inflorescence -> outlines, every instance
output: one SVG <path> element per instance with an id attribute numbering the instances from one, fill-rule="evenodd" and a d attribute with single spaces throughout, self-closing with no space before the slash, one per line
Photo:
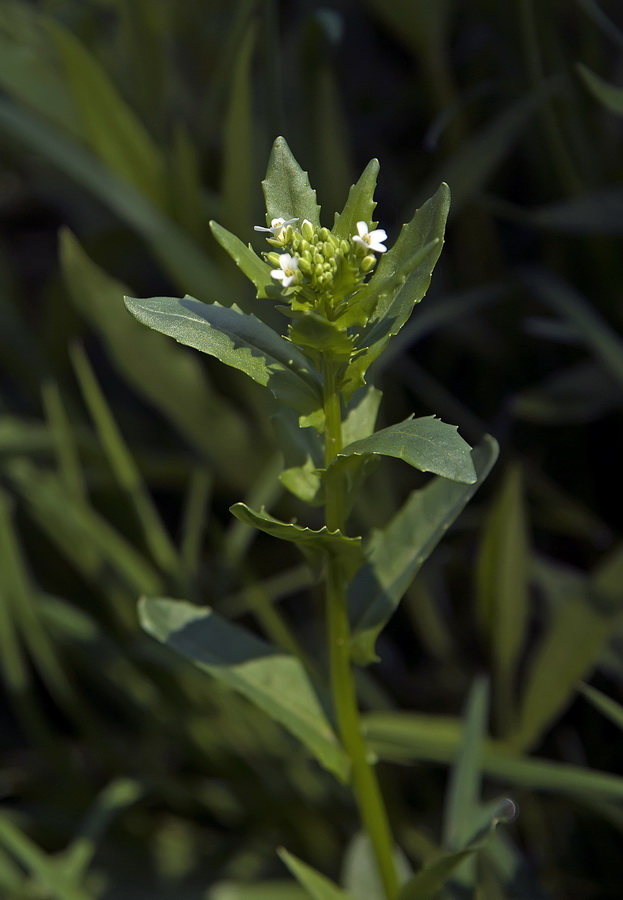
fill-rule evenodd
<path id="1" fill-rule="evenodd" d="M 388 238 L 384 229 L 369 230 L 367 222 L 361 221 L 356 224 L 357 232 L 348 239 L 340 238 L 325 227 L 315 226 L 307 219 L 303 220 L 299 229 L 294 228 L 299 218 L 290 219 L 274 218 L 269 227 L 255 226 L 255 230 L 268 233 L 267 242 L 278 249 L 263 254 L 267 263 L 273 267 L 270 273 L 275 283 L 276 295 L 286 299 L 292 312 L 313 311 L 330 320 L 338 315 L 347 301 L 359 290 L 376 265 L 375 253 L 384 253 L 387 249 L 383 242 Z"/>

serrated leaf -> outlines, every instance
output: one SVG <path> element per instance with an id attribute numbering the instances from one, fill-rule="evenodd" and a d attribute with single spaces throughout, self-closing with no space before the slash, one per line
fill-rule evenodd
<path id="1" fill-rule="evenodd" d="M 432 254 L 430 258 L 427 253 L 415 264 L 401 292 L 403 306 L 412 307 L 423 298 L 429 286 L 433 269 L 441 253 L 446 223 L 450 206 L 450 190 L 447 184 L 442 183 L 434 195 L 425 202 L 415 213 L 412 219 L 403 226 L 395 243 L 383 256 L 369 283 L 371 289 L 378 283 L 387 282 L 392 283 L 397 273 L 402 272 L 404 266 L 430 245 Z M 391 292 L 384 292 L 374 314 L 374 320 L 380 320 L 387 315 L 394 297 Z"/>
<path id="2" fill-rule="evenodd" d="M 373 217 L 376 204 L 373 198 L 379 170 L 378 160 L 372 159 L 368 164 L 357 182 L 350 188 L 347 200 L 342 213 L 336 213 L 332 231 L 338 237 L 346 240 L 357 233 L 356 223 L 363 220 L 370 225 L 373 224 Z"/>
<path id="3" fill-rule="evenodd" d="M 295 543 L 309 558 L 315 568 L 320 568 L 327 555 L 339 558 L 347 577 L 351 578 L 365 561 L 360 537 L 347 537 L 339 531 L 329 531 L 325 525 L 319 531 L 291 523 L 285 523 L 268 514 L 263 510 L 259 512 L 251 509 L 243 503 L 236 503 L 229 510 L 240 520 L 279 539 Z"/>
<path id="4" fill-rule="evenodd" d="M 358 900 L 342 889 L 323 875 L 288 852 L 283 848 L 279 848 L 278 854 L 290 871 L 305 888 L 312 900 Z"/>
<path id="5" fill-rule="evenodd" d="M 497 458 L 498 448 L 493 438 L 487 436 L 486 440 L 473 451 L 473 462 L 478 478 L 476 483 L 469 485 L 459 484 L 438 476 L 423 488 L 412 493 L 404 505 L 383 530 L 374 530 L 365 549 L 367 563 L 356 576 L 349 590 L 350 614 L 354 636 L 354 656 L 358 663 L 367 664 L 375 659 L 374 644 L 378 635 L 395 610 L 398 604 L 424 562 L 487 476 Z"/>
<path id="6" fill-rule="evenodd" d="M 347 776 L 348 766 L 345 755 L 324 713 L 303 666 L 295 657 L 284 654 L 252 634 L 220 617 L 209 608 L 195 606 L 184 601 L 153 597 L 140 600 L 139 613 L 142 626 L 149 634 L 190 660 L 197 666 L 244 696 L 291 732 L 318 760 L 322 765 L 343 781 Z"/>
<path id="7" fill-rule="evenodd" d="M 308 220 L 317 227 L 320 223 L 320 209 L 316 199 L 316 192 L 311 188 L 307 172 L 303 171 L 294 157 L 284 137 L 278 137 L 274 143 L 268 165 L 266 177 L 262 183 L 266 204 L 268 222 L 275 218 Z"/>
<path id="8" fill-rule="evenodd" d="M 318 376 L 310 371 L 309 361 L 292 345 L 253 315 L 243 313 L 236 307 L 224 307 L 217 304 L 205 304 L 191 297 L 181 299 L 160 297 L 141 299 L 125 297 L 126 308 L 142 323 L 185 344 L 215 357 L 225 364 L 240 370 L 257 382 L 269 388 L 276 398 L 293 407 L 301 414 L 309 415 L 320 409 L 321 403 Z"/>
<path id="9" fill-rule="evenodd" d="M 430 472 L 460 483 L 472 484 L 478 479 L 470 456 L 471 448 L 459 435 L 457 426 L 451 426 L 432 416 L 415 419 L 411 418 L 378 431 L 366 438 L 356 441 L 345 447 L 340 451 L 332 465 L 339 467 L 343 458 L 350 456 L 382 455 L 400 459 L 423 472 Z"/>
<path id="10" fill-rule="evenodd" d="M 423 299 L 431 282 L 432 272 L 442 250 L 444 232 L 450 204 L 450 194 L 447 185 L 442 184 L 435 194 L 416 212 L 412 220 L 403 227 L 396 243 L 383 257 L 368 284 L 353 301 L 366 304 L 367 298 L 374 297 L 374 310 L 366 327 L 358 339 L 358 346 L 361 352 L 350 364 L 341 387 L 347 398 L 364 383 L 365 372 L 409 319 L 415 305 Z"/>
<path id="11" fill-rule="evenodd" d="M 263 261 L 255 252 L 250 245 L 246 245 L 236 236 L 214 221 L 210 221 L 210 228 L 215 238 L 236 263 L 243 273 L 255 286 L 257 290 L 257 297 L 263 299 L 267 297 L 266 286 L 272 284 L 270 266 Z"/>

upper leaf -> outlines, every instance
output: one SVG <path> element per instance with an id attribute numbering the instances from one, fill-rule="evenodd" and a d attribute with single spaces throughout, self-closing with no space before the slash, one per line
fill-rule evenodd
<path id="1" fill-rule="evenodd" d="M 478 479 L 470 456 L 471 447 L 459 436 L 457 427 L 445 423 L 433 416 L 415 419 L 411 418 L 381 430 L 363 439 L 355 441 L 342 449 L 332 464 L 340 467 L 340 460 L 351 455 L 368 455 L 377 454 L 401 459 L 423 472 L 430 472 L 461 483 L 472 484 Z"/>
<path id="2" fill-rule="evenodd" d="M 357 233 L 357 222 L 364 221 L 369 225 L 374 224 L 372 220 L 376 203 L 373 198 L 379 167 L 378 160 L 372 159 L 368 164 L 356 184 L 351 186 L 347 201 L 341 214 L 336 213 L 334 225 L 332 231 L 339 237 L 346 240 Z"/>
<path id="3" fill-rule="evenodd" d="M 320 208 L 316 199 L 316 192 L 311 188 L 307 172 L 302 170 L 283 137 L 278 137 L 274 143 L 268 165 L 266 177 L 262 183 L 266 204 L 268 222 L 279 217 L 286 220 L 294 218 L 307 219 L 314 225 L 320 225 Z"/>
<path id="4" fill-rule="evenodd" d="M 268 298 L 266 287 L 272 284 L 270 266 L 261 259 L 250 246 L 245 245 L 238 237 L 214 221 L 210 221 L 210 227 L 215 238 L 237 264 L 243 273 L 255 286 L 257 290 L 257 298 Z"/>
<path id="5" fill-rule="evenodd" d="M 200 668 L 246 697 L 294 735 L 313 753 L 320 763 L 342 780 L 346 778 L 348 767 L 346 758 L 324 713 L 303 666 L 296 658 L 280 652 L 254 635 L 222 618 L 207 607 L 198 607 L 183 601 L 160 598 L 143 598 L 138 606 L 142 626 L 147 632 L 191 661 Z"/>
<path id="6" fill-rule="evenodd" d="M 277 399 L 295 408 L 300 414 L 309 416 L 321 408 L 321 400 L 318 375 L 312 371 L 310 361 L 287 341 L 253 315 L 243 313 L 236 307 L 223 307 L 216 303 L 207 305 L 191 297 L 181 299 L 160 297 L 141 299 L 125 297 L 126 308 L 142 323 L 185 344 L 215 357 L 224 363 L 245 373 L 255 381 L 269 388 Z"/>

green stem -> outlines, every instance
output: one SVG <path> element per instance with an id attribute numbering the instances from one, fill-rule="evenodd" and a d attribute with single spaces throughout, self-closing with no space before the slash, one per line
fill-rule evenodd
<path id="1" fill-rule="evenodd" d="M 387 899 L 394 900 L 399 892 L 393 854 L 393 840 L 386 810 L 375 770 L 371 764 L 361 730 L 361 725 L 350 653 L 351 639 L 347 600 L 347 581 L 338 557 L 329 559 L 326 584 L 326 611 L 330 658 L 331 688 L 340 737 L 350 761 L 354 793 L 362 823 L 370 839 Z M 325 445 L 325 464 L 329 464 L 342 447 L 341 409 L 339 393 L 336 388 L 336 372 L 332 364 L 326 364 L 324 374 Z M 338 473 L 329 473 L 327 478 L 325 516 L 328 530 L 343 530 L 345 515 L 343 483 Z"/>

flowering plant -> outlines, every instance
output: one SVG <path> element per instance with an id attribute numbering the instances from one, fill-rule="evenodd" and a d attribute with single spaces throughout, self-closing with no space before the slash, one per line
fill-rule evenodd
<path id="1" fill-rule="evenodd" d="M 430 885 L 440 883 L 477 845 L 456 849 L 437 870 L 410 874 L 397 854 L 384 801 L 360 722 L 353 667 L 376 661 L 375 642 L 421 565 L 489 471 L 497 451 L 491 438 L 473 452 L 454 427 L 430 415 L 374 430 L 381 392 L 366 381 L 368 370 L 407 321 L 415 305 L 424 297 L 441 251 L 450 195 L 446 184 L 403 227 L 391 250 L 386 247 L 387 234 L 373 219 L 377 161 L 370 161 L 330 228 L 322 225 L 316 195 L 282 137 L 275 142 L 263 184 L 267 210 L 266 225 L 256 226 L 272 248 L 261 255 L 219 225 L 211 222 L 214 236 L 255 286 L 258 301 L 275 303 L 284 317 L 283 334 L 276 333 L 259 315 L 190 298 L 125 299 L 127 308 L 140 321 L 241 371 L 272 392 L 276 402 L 274 421 L 286 464 L 280 478 L 298 499 L 324 508 L 324 525 L 319 529 L 277 519 L 266 511 L 237 502 L 230 510 L 242 522 L 298 546 L 325 584 L 330 704 L 323 703 L 324 684 L 294 652 L 285 653 L 205 608 L 163 598 L 141 600 L 142 625 L 154 635 L 257 704 L 298 738 L 321 765 L 352 787 L 379 880 L 376 895 L 381 900 L 430 896 Z M 372 467 L 382 457 L 394 457 L 436 477 L 412 494 L 389 524 L 368 536 L 349 534 L 349 513 Z M 285 862 L 314 898 L 336 898 L 349 896 L 284 851 Z"/>

